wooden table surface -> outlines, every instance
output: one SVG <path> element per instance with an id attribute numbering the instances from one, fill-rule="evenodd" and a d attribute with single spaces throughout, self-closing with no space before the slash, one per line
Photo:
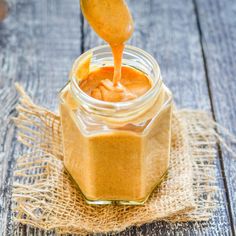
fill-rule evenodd
<path id="1" fill-rule="evenodd" d="M 236 133 L 236 36 L 236 0 L 128 0 L 135 22 L 135 33 L 129 43 L 142 48 L 153 55 L 159 62 L 164 80 L 167 85 L 173 92 L 175 101 L 178 107 L 202 109 L 212 112 L 214 119 L 232 132 Z M 43 231 L 23 227 L 13 232 L 11 217 L 11 188 L 13 169 L 16 159 L 23 151 L 23 147 L 16 142 L 14 126 L 10 118 L 15 115 L 14 107 L 17 99 L 13 84 L 16 80 L 23 85 L 36 102 L 53 109 L 57 106 L 57 94 L 68 78 L 68 72 L 74 59 L 87 49 L 103 43 L 91 30 L 81 14 L 78 0 L 9 0 L 10 10 L 8 17 L 0 24 L 0 235 L 44 235 Z M 223 147 L 219 147 L 219 154 L 217 158 L 217 174 L 220 191 L 217 197 L 219 207 L 210 222 L 192 223 L 181 223 L 171 224 L 163 222 L 156 222 L 139 227 L 134 227 L 125 231 L 120 235 L 235 235 L 236 227 L 236 162 Z M 45 233 L 45 235 L 55 235 L 52 233 Z"/>

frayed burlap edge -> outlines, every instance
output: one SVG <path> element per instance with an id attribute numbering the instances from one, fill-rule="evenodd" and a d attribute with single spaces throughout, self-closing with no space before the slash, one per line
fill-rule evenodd
<path id="1" fill-rule="evenodd" d="M 65 188 L 69 185 L 74 204 L 81 204 L 82 198 L 74 183 L 70 178 L 68 174 L 64 169 L 62 161 L 63 157 L 62 150 L 60 122 L 59 116 L 41 107 L 34 104 L 21 87 L 17 84 L 17 88 L 21 96 L 17 109 L 19 113 L 18 117 L 14 119 L 18 130 L 18 140 L 30 148 L 30 152 L 18 159 L 14 173 L 13 194 L 13 209 L 15 221 L 21 223 L 49 230 L 53 229 L 60 233 L 77 233 L 81 234 L 116 231 L 117 232 L 133 225 L 139 225 L 156 220 L 177 221 L 199 221 L 208 220 L 212 215 L 216 207 L 215 200 L 215 195 L 217 188 L 215 173 L 216 167 L 215 159 L 216 155 L 216 140 L 219 138 L 215 130 L 216 125 L 210 116 L 204 112 L 200 111 L 186 110 L 179 110 L 174 112 L 174 123 L 177 123 L 184 139 L 186 160 L 191 166 L 187 182 L 189 183 L 189 189 L 186 199 L 176 195 L 175 198 L 170 198 L 171 201 L 176 201 L 175 205 L 175 209 L 169 209 L 162 214 L 157 215 L 154 205 L 152 205 L 153 209 L 148 209 L 148 214 L 143 217 L 143 213 L 152 200 L 148 201 L 145 206 L 136 207 L 126 206 L 105 206 L 111 210 L 104 213 L 101 207 L 88 206 L 85 208 L 93 213 L 100 212 L 103 216 L 103 222 L 98 222 L 99 226 L 89 225 L 89 220 L 93 221 L 97 217 L 95 214 L 93 219 L 90 214 L 87 223 L 71 222 L 67 219 L 60 224 L 52 224 L 53 214 L 58 218 L 61 214 L 53 209 L 42 217 L 45 212 L 40 212 L 41 207 L 43 210 L 45 204 L 52 204 L 46 201 L 44 194 L 51 194 L 48 192 L 54 182 L 47 181 L 51 172 L 59 179 L 63 174 L 63 180 L 68 182 L 60 187 Z M 106 226 L 106 222 L 104 219 L 111 217 L 108 213 L 113 211 L 115 207 L 119 207 L 125 220 L 120 222 L 114 221 L 114 225 Z M 154 195 L 160 197 L 165 186 L 168 181 L 168 177 Z M 124 215 L 132 215 L 130 222 Z M 80 215 L 86 217 L 86 212 Z M 63 217 L 70 217 L 70 213 Z M 39 195 L 35 200 L 35 194 Z M 164 205 L 162 209 L 167 209 Z M 68 211 L 73 211 L 73 209 L 68 209 Z M 175 179 L 179 179 L 177 175 Z M 97 208 L 97 212 L 93 210 Z M 181 179 L 178 181 L 185 181 Z"/>

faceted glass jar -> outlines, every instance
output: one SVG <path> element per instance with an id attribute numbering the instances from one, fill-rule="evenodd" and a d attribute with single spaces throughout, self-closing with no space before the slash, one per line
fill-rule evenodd
<path id="1" fill-rule="evenodd" d="M 171 93 L 163 83 L 161 77 L 160 70 L 158 65 L 154 58 L 144 51 L 135 47 L 130 46 L 126 46 L 123 57 L 122 65 L 129 66 L 141 71 L 147 75 L 152 83 L 152 88 L 144 95 L 136 99 L 124 102 L 106 102 L 95 99 L 89 96 L 81 90 L 76 78 L 72 77 L 65 87 L 60 91 L 60 111 L 62 127 L 64 151 L 64 163 L 66 168 L 78 185 L 87 202 L 91 204 L 142 204 L 146 201 L 153 190 L 161 181 L 167 172 L 169 164 L 171 131 L 172 97 Z M 91 53 L 93 54 L 90 68 L 94 68 L 113 65 L 113 57 L 109 46 L 101 46 L 90 50 L 80 56 L 78 60 L 81 61 Z"/>

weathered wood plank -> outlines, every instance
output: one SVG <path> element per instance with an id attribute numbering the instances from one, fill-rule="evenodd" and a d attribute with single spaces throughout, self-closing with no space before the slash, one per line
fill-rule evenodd
<path id="1" fill-rule="evenodd" d="M 39 0 L 12 0 L 10 7 L 10 14 L 6 20 L 0 24 L 0 102 L 1 106 L 0 111 L 1 132 L 0 139 L 0 220 L 0 235 L 13 235 L 10 219 L 10 216 L 12 168 L 15 159 L 22 150 L 21 146 L 15 142 L 15 133 L 13 125 L 9 120 L 12 115 L 12 110 L 16 99 L 10 97 L 10 93 L 14 93 L 13 85 L 14 81 L 19 81 L 34 98 L 36 101 L 46 105 L 50 108 L 55 108 L 57 102 L 57 94 L 59 90 L 67 80 L 68 76 L 68 72 L 74 59 L 80 54 L 81 46 L 80 42 L 81 34 L 81 30 L 80 11 L 78 2 L 74 0 Z M 32 235 L 30 230 L 23 228 L 22 235 Z"/>
<path id="2" fill-rule="evenodd" d="M 236 118 L 236 105 L 235 107 L 236 99 L 236 1 L 232 0 L 223 1 L 217 0 L 196 0 L 200 22 L 200 26 L 202 33 L 202 41 L 205 57 L 209 83 L 214 111 L 216 119 L 219 123 L 228 129 L 233 133 L 236 134 L 236 128 L 235 124 Z M 236 160 L 222 147 L 224 174 L 226 177 L 226 182 L 229 193 L 229 204 L 231 209 L 234 228 L 234 233 L 236 233 L 236 181 Z"/>
<path id="3" fill-rule="evenodd" d="M 7 218 L 10 201 L 8 196 L 10 196 L 9 188 L 10 182 L 10 177 L 12 173 L 12 168 L 11 168 L 13 157 L 13 149 L 17 148 L 14 141 L 15 133 L 14 127 L 10 119 L 13 114 L 14 107 L 16 100 L 16 94 L 12 86 L 13 82 L 17 75 L 17 62 L 18 58 L 13 46 L 14 37 L 12 34 L 13 28 L 9 17 L 4 23 L 0 23 L 0 102 L 1 106 L 0 111 L 0 173 L 0 235 L 4 235 L 4 232 L 7 226 Z M 9 24 L 9 27 L 6 27 L 6 24 Z"/>
<path id="4" fill-rule="evenodd" d="M 138 1 L 130 0 L 128 2 L 133 13 L 135 21 L 135 33 L 130 43 L 142 48 L 154 55 L 158 60 L 162 69 L 162 72 L 165 83 L 170 87 L 173 92 L 176 102 L 179 107 L 187 107 L 211 110 L 203 58 L 194 4 L 192 1 L 182 0 L 178 1 L 170 0 L 165 1 L 155 0 Z M 137 234 L 152 235 L 160 235 L 164 234 L 171 235 L 191 235 L 203 235 L 207 234 L 212 235 L 232 235 L 229 216 L 222 178 L 219 160 L 217 160 L 218 168 L 217 173 L 219 180 L 219 185 L 221 192 L 218 196 L 218 202 L 219 208 L 210 222 L 202 223 L 187 223 L 169 224 L 162 222 L 158 222 L 144 226 L 140 228 L 135 228 Z M 84 27 L 84 46 L 85 50 L 96 45 L 103 43 L 91 30 L 86 21 Z M 125 232 L 128 235 L 130 231 Z"/>

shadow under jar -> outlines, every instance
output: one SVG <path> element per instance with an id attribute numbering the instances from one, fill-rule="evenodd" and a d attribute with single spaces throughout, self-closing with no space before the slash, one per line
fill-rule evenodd
<path id="1" fill-rule="evenodd" d="M 152 87 L 146 94 L 133 100 L 122 102 L 106 102 L 95 99 L 89 96 L 81 90 L 76 78 L 72 77 L 65 87 L 60 91 L 60 111 L 62 127 L 64 151 L 64 165 L 75 181 L 78 185 L 87 203 L 92 204 L 113 204 L 111 203 L 134 205 L 142 204 L 146 201 L 153 190 L 161 181 L 167 172 L 169 163 L 171 132 L 172 98 L 171 92 L 167 88 L 162 81 L 159 67 L 154 58 L 144 51 L 138 48 L 126 45 L 123 56 L 122 65 L 131 67 L 141 71 L 147 75 L 152 83 Z M 99 46 L 88 51 L 78 58 L 82 61 L 92 52 L 93 55 L 90 68 L 108 66 L 113 66 L 113 59 L 111 49 L 107 46 Z"/>

